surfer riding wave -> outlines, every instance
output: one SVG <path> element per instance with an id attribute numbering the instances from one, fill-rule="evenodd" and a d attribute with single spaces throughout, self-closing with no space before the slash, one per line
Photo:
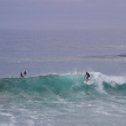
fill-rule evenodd
<path id="1" fill-rule="evenodd" d="M 85 76 L 86 80 L 86 81 L 90 80 L 90 75 L 87 71 Z"/>

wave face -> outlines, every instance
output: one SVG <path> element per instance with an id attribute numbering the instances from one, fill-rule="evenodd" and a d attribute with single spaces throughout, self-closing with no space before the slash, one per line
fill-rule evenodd
<path id="1" fill-rule="evenodd" d="M 34 94 L 40 95 L 43 97 L 51 97 L 60 96 L 64 98 L 69 98 L 76 95 L 77 97 L 79 93 L 90 94 L 107 94 L 122 95 L 126 95 L 126 81 L 125 77 L 121 76 L 108 76 L 101 73 L 95 72 L 91 72 L 91 78 L 89 82 L 87 84 L 84 80 L 84 75 L 83 73 L 79 74 L 75 74 L 53 75 L 49 75 L 33 77 L 25 78 L 6 78 L 0 79 L 0 92 L 9 92 L 19 94 L 23 92 L 23 93 L 35 95 Z"/>
<path id="2" fill-rule="evenodd" d="M 67 125 L 65 126 L 72 125 L 83 125 L 91 126 L 93 123 L 97 125 L 98 124 L 102 125 L 102 123 L 106 125 L 106 119 L 109 126 L 113 123 L 117 125 L 121 124 L 125 124 L 126 110 L 126 81 L 125 76 L 108 76 L 101 73 L 95 72 L 90 72 L 91 78 L 89 82 L 84 81 L 84 77 L 85 73 L 60 74 L 56 74 L 41 76 L 22 78 L 4 78 L 0 79 L 0 121 L 2 126 L 6 126 L 9 124 L 12 126 L 23 126 L 21 125 L 28 126 L 57 126 L 61 125 L 62 126 Z M 122 121 L 120 124 L 120 119 Z M 97 121 L 100 120 L 101 122 Z"/>

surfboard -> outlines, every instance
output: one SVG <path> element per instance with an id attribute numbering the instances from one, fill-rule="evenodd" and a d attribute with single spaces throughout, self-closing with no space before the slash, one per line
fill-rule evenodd
<path id="1" fill-rule="evenodd" d="M 88 85 L 92 85 L 93 83 L 94 82 L 90 79 L 88 80 L 84 80 L 83 83 Z"/>

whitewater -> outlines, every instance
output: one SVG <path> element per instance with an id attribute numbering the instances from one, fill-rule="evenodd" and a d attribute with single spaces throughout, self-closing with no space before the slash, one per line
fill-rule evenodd
<path id="1" fill-rule="evenodd" d="M 96 30 L 74 31 L 29 31 L 7 30 L 0 31 L 0 126 L 102 126 L 125 126 L 126 122 L 126 70 L 125 72 L 126 64 L 126 53 L 125 55 L 126 45 L 125 43 L 126 37 L 125 38 L 126 30 L 117 30 Z M 88 70 L 91 76 L 90 83 L 86 83 L 85 78 L 85 74 Z M 27 76 L 22 79 L 19 74 L 25 70 L 27 71 Z"/>
<path id="2" fill-rule="evenodd" d="M 78 123 L 81 125 L 104 125 L 108 124 L 113 126 L 118 125 L 124 125 L 125 121 L 126 111 L 125 107 L 126 101 L 126 81 L 125 77 L 115 76 L 108 76 L 98 72 L 91 73 L 92 77 L 92 84 L 89 85 L 83 82 L 84 78 L 84 73 L 79 73 L 59 75 L 47 75 L 34 77 L 22 78 L 6 78 L 0 79 L 0 118 L 1 126 L 4 125 L 29 125 L 27 126 L 36 125 L 52 125 L 50 126 L 78 125 Z"/>

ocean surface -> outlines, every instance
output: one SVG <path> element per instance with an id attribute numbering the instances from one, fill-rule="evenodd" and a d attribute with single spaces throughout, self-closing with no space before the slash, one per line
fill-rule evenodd
<path id="1" fill-rule="evenodd" d="M 89 30 L 45 31 L 15 30 L 0 30 L 0 126 L 102 126 L 126 126 L 126 30 L 122 29 L 91 29 Z M 88 84 L 85 80 L 85 72 L 88 71 L 91 76 Z M 24 72 L 26 69 L 27 75 L 23 78 L 20 77 L 20 72 Z"/>

